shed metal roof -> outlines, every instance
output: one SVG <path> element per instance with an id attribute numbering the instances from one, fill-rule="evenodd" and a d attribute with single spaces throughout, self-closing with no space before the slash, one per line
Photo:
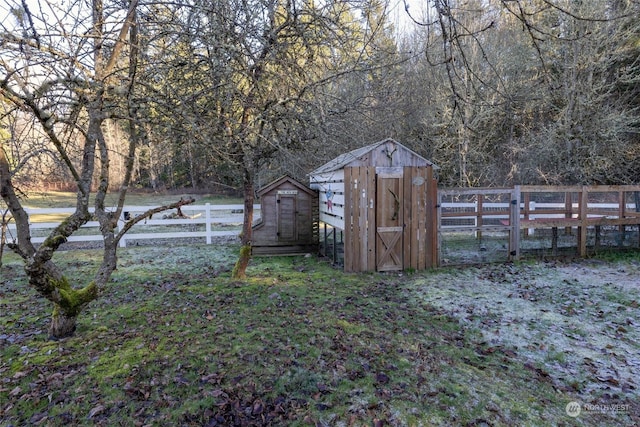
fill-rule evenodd
<path id="1" fill-rule="evenodd" d="M 289 182 L 301 190 L 310 194 L 315 194 L 314 191 L 307 186 L 301 183 L 295 179 L 287 175 L 284 175 L 279 178 L 264 186 L 256 192 L 259 197 L 260 197 L 266 193 L 281 185 L 285 182 Z"/>
<path id="2" fill-rule="evenodd" d="M 331 172 L 342 169 L 351 163 L 361 158 L 381 145 L 390 141 L 402 147 L 413 155 L 420 159 L 425 161 L 429 165 L 437 169 L 437 166 L 428 160 L 396 141 L 390 138 L 388 138 L 372 144 L 358 148 L 346 153 L 342 154 L 326 163 L 313 171 L 308 175 L 313 175 Z"/>

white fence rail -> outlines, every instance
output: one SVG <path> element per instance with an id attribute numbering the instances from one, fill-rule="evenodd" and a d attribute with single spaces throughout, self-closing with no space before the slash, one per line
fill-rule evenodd
<path id="1" fill-rule="evenodd" d="M 230 237 L 239 236 L 243 220 L 243 205 L 216 205 L 206 204 L 204 205 L 187 205 L 180 207 L 184 217 L 177 216 L 175 209 L 162 212 L 133 226 L 120 241 L 120 246 L 125 247 L 128 241 L 152 239 L 171 239 L 194 238 L 201 239 L 210 245 L 215 237 Z M 26 208 L 31 218 L 32 242 L 42 243 L 51 229 L 59 225 L 61 220 L 73 212 L 74 208 Z M 445 202 L 441 206 L 443 212 L 469 213 L 450 217 L 442 217 L 439 226 L 443 232 L 451 229 L 459 230 L 467 227 L 474 230 L 477 226 L 477 203 Z M 529 202 L 529 219 L 564 218 L 565 203 L 543 203 Z M 75 234 L 69 237 L 68 242 L 102 242 L 98 221 L 90 221 Z M 509 215 L 505 213 L 509 208 L 509 203 L 484 203 L 482 208 L 485 212 L 484 219 L 508 219 Z M 150 206 L 127 206 L 123 211 L 125 215 L 136 216 L 154 207 Z M 616 209 L 618 204 L 589 203 L 589 209 Z M 16 236 L 15 225 L 12 221 L 7 227 L 7 240 L 13 240 Z M 260 204 L 255 204 L 254 209 L 254 222 L 260 219 Z M 630 211 L 635 211 L 635 204 L 631 203 L 625 206 Z M 547 210 L 545 214 L 536 214 L 536 209 Z M 490 210 L 496 210 L 496 215 L 485 214 Z M 126 218 L 120 218 L 119 225 L 123 225 Z M 550 209 L 558 209 L 558 213 L 549 213 Z M 520 209 L 524 209 L 523 203 Z"/>
<path id="2" fill-rule="evenodd" d="M 151 218 L 143 220 L 132 227 L 120 241 L 120 246 L 125 247 L 128 241 L 151 239 L 169 239 L 198 238 L 210 245 L 215 237 L 230 237 L 239 236 L 243 220 L 243 205 L 186 205 L 181 207 L 182 217 L 178 216 L 176 209 L 169 210 L 156 214 Z M 59 225 L 61 221 L 75 210 L 71 208 L 26 208 L 31 220 L 32 243 L 43 243 L 50 230 Z M 97 221 L 91 221 L 86 224 L 76 233 L 68 238 L 68 242 L 102 242 L 102 238 Z M 124 216 L 134 217 L 154 207 L 152 206 L 126 206 L 123 210 L 123 217 L 118 220 L 119 227 L 123 226 L 125 221 Z M 13 240 L 16 235 L 15 223 L 10 222 L 7 229 L 7 240 Z M 254 222 L 260 219 L 260 205 L 254 205 Z"/>

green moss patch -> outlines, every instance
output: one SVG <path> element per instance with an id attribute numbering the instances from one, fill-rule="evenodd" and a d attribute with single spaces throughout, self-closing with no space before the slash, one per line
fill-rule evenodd
<path id="1" fill-rule="evenodd" d="M 513 277 L 542 277 L 536 265 L 396 274 L 346 274 L 315 257 L 276 257 L 252 259 L 244 282 L 230 279 L 238 247 L 193 246 L 165 248 L 128 248 L 120 252 L 119 266 L 107 288 L 80 316 L 75 337 L 52 343 L 40 331 L 46 324 L 49 309 L 27 287 L 23 274 L 3 283 L 0 309 L 11 307 L 11 316 L 4 317 L 0 345 L 0 424 L 87 425 L 234 425 L 362 425 L 381 424 L 402 426 L 435 425 L 627 425 L 637 421 L 637 405 L 624 414 L 586 414 L 576 418 L 567 416 L 565 406 L 573 400 L 604 399 L 584 376 L 581 390 L 572 387 L 573 379 L 555 377 L 548 366 L 573 363 L 563 346 L 551 347 L 539 361 L 510 341 L 492 341 L 486 333 L 502 331 L 505 314 L 492 304 L 472 305 L 486 290 L 482 286 L 508 287 L 525 292 Z M 93 251 L 60 253 L 58 261 L 69 266 L 73 283 L 88 279 L 84 271 L 72 268 L 79 258 L 87 268 L 100 260 Z M 633 295 L 618 300 L 603 292 L 597 302 L 599 309 L 634 309 Z M 544 308 L 559 295 L 544 287 L 541 279 L 532 291 Z M 540 330 L 525 322 L 517 326 L 532 333 L 534 342 L 545 343 Z M 561 295 L 574 295 L 575 287 L 560 287 Z M 630 333 L 621 331 L 630 346 L 638 344 Z M 611 398 L 626 404 L 624 391 Z"/>

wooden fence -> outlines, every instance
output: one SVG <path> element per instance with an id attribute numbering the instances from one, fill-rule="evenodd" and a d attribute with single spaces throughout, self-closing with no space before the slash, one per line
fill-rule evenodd
<path id="1" fill-rule="evenodd" d="M 198 239 L 210 245 L 216 237 L 234 237 L 240 234 L 243 221 L 243 205 L 186 205 L 181 207 L 181 217 L 175 209 L 156 214 L 152 218 L 141 221 L 131 228 L 120 241 L 120 247 L 126 247 L 128 241 L 155 239 Z M 61 220 L 73 212 L 74 208 L 26 208 L 30 216 L 33 243 L 42 243 L 50 230 L 58 225 Z M 86 224 L 76 233 L 68 238 L 68 242 L 102 242 L 98 221 L 91 221 Z M 123 217 L 119 222 L 120 226 L 124 224 L 125 217 L 132 217 L 142 214 L 153 206 L 126 206 L 123 210 Z M 12 240 L 15 236 L 15 224 L 10 222 L 7 229 L 7 240 Z M 254 208 L 254 220 L 259 220 L 261 211 L 260 205 L 256 204 Z"/>
<path id="2" fill-rule="evenodd" d="M 632 245 L 640 248 L 640 185 L 634 186 L 517 186 L 513 188 L 488 188 L 440 189 L 437 196 L 438 252 L 441 258 L 443 236 L 461 232 L 474 234 L 477 239 L 495 232 L 506 237 L 506 259 L 519 259 L 522 248 L 522 239 L 544 229 L 552 232 L 551 250 L 556 254 L 559 229 L 575 237 L 576 254 L 585 257 L 588 251 L 587 234 L 589 229 L 592 245 L 598 246 L 601 228 L 614 229 L 623 237 L 630 226 L 638 229 L 638 241 Z M 243 218 L 243 205 L 207 205 L 186 205 L 181 208 L 184 217 L 178 217 L 175 210 L 163 212 L 137 224 L 121 239 L 120 245 L 124 247 L 128 242 L 152 239 L 196 239 L 211 245 L 217 237 L 234 237 L 240 235 Z M 32 241 L 39 244 L 43 241 L 51 228 L 55 227 L 74 210 L 70 208 L 28 209 L 32 223 Z M 97 222 L 91 221 L 69 238 L 69 242 L 102 242 Z M 139 215 L 151 207 L 145 206 L 127 206 L 123 211 L 132 216 Z M 10 222 L 7 231 L 7 241 L 15 238 L 15 224 Z M 260 218 L 261 205 L 255 204 L 255 221 Z M 336 259 L 336 244 L 331 248 Z"/>
<path id="3" fill-rule="evenodd" d="M 473 231 L 479 239 L 483 233 L 500 232 L 508 234 L 508 259 L 516 259 L 520 257 L 522 235 L 529 235 L 538 229 L 552 229 L 552 251 L 557 252 L 558 229 L 576 230 L 576 246 L 577 254 L 582 257 L 587 256 L 587 229 L 593 229 L 597 245 L 602 226 L 616 227 L 623 234 L 627 226 L 640 226 L 640 186 L 516 186 L 512 188 L 479 188 L 438 190 L 439 219 L 439 247 L 441 247 L 443 233 L 465 232 Z"/>

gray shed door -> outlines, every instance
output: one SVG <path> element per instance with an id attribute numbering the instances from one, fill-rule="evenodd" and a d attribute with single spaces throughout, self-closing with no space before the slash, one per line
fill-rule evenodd
<path id="1" fill-rule="evenodd" d="M 277 212 L 277 229 L 278 241 L 296 241 L 298 236 L 297 231 L 297 210 L 296 195 L 278 195 Z"/>

